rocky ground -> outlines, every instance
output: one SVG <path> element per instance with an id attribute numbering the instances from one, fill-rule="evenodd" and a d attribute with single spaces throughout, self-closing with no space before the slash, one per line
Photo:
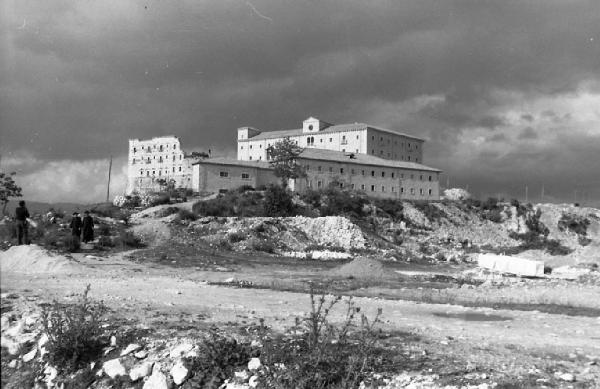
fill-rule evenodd
<path id="1" fill-rule="evenodd" d="M 261 387 L 267 366 L 260 354 L 262 337 L 257 330 L 264 322 L 272 334 L 284 334 L 311 310 L 308 288 L 313 284 L 353 301 L 368 318 L 382 311 L 377 344 L 387 357 L 385 365 L 363 382 L 362 387 L 407 388 L 600 387 L 600 276 L 597 270 L 597 210 L 565 210 L 560 212 L 579 212 L 593 220 L 588 228 L 589 245 L 579 247 L 578 235 L 553 227 L 563 213 L 557 212 L 546 223 L 552 226 L 549 231 L 575 251 L 555 259 L 554 271 L 540 279 L 526 279 L 477 270 L 470 258 L 476 254 L 460 241 L 469 236 L 471 248 L 489 246 L 497 236 L 496 246 L 508 247 L 517 245 L 508 234 L 523 227 L 515 212 L 501 224 L 475 218 L 458 223 L 464 217 L 456 207 L 439 204 L 448 218 L 430 221 L 419 209 L 410 209 L 403 230 L 404 244 L 393 247 L 398 221 L 374 219 L 371 231 L 341 218 L 304 219 L 216 218 L 182 221 L 151 210 L 132 218 L 134 230 L 149 244 L 148 248 L 117 253 L 97 252 L 49 255 L 46 250 L 32 246 L 0 252 L 2 335 L 2 387 L 23 388 L 37 379 L 39 385 L 51 386 L 65 379 L 60 367 L 48 363 L 42 313 L 52 301 L 74 305 L 87 284 L 91 286 L 90 298 L 104 302 L 109 310 L 101 323 L 107 337 L 101 354 L 86 371 L 69 379 L 83 387 L 128 387 L 141 388 L 198 387 L 197 365 L 190 363 L 207 352 L 201 346 L 212 330 L 237 339 L 251 350 L 243 364 L 237 364 L 222 387 L 237 388 Z M 349 254 L 354 260 L 331 259 L 322 261 L 283 257 L 276 253 L 321 251 Z M 343 302 L 331 311 L 331 324 L 344 324 L 345 311 Z M 255 241 L 272 242 L 274 250 L 256 250 Z M 441 251 L 456 254 L 452 261 L 434 258 Z M 438 252 L 422 253 L 422 242 L 429 242 Z M 548 255 L 540 250 L 526 252 L 522 255 L 539 258 Z M 388 231 L 390 240 L 383 233 L 374 238 L 374 231 Z"/>

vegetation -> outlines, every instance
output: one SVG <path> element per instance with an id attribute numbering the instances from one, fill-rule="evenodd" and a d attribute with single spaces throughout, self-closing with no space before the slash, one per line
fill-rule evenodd
<path id="1" fill-rule="evenodd" d="M 3 172 L 0 172 L 0 204 L 2 204 L 2 215 L 6 215 L 6 208 L 10 198 L 13 197 L 22 197 L 22 188 L 17 185 L 13 178 L 16 174 L 16 172 L 7 173 Z"/>
<path id="2" fill-rule="evenodd" d="M 582 237 L 586 237 L 587 233 L 587 229 L 590 224 L 590 220 L 582 216 L 580 216 L 573 214 L 567 213 L 562 215 L 558 222 L 558 228 L 562 231 L 569 231 L 574 233 Z"/>
<path id="3" fill-rule="evenodd" d="M 293 216 L 296 214 L 296 207 L 293 202 L 291 192 L 284 187 L 282 187 L 275 185 L 271 185 L 265 190 L 264 205 L 264 216 L 278 217 Z"/>
<path id="4" fill-rule="evenodd" d="M 48 352 L 48 361 L 53 365 L 67 372 L 73 372 L 80 368 L 97 359 L 102 355 L 102 349 L 107 343 L 103 333 L 101 320 L 106 312 L 106 308 L 102 302 L 94 302 L 88 296 L 90 289 L 89 284 L 81 296 L 79 302 L 73 305 L 63 305 L 55 301 L 50 305 L 43 308 L 42 313 L 42 320 L 43 332 L 48 338 L 47 348 Z"/>
<path id="5" fill-rule="evenodd" d="M 282 187 L 287 187 L 288 181 L 291 179 L 306 177 L 306 172 L 303 166 L 299 165 L 296 160 L 301 153 L 303 149 L 300 147 L 289 138 L 284 138 L 283 140 L 272 145 L 267 148 L 267 155 L 271 165 L 274 169 L 275 176 L 280 178 L 281 180 Z"/>

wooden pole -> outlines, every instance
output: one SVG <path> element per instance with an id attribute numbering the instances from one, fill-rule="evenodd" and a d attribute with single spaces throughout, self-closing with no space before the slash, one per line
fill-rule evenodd
<path id="1" fill-rule="evenodd" d="M 110 158 L 108 174 L 107 192 L 106 197 L 106 202 L 109 202 L 110 188 L 111 175 L 112 163 L 112 156 L 111 154 Z"/>

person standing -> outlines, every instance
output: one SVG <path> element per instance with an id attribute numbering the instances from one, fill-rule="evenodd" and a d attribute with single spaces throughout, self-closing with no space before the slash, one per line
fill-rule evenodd
<path id="1" fill-rule="evenodd" d="M 82 222 L 82 220 L 78 212 L 74 212 L 71 220 L 70 227 L 72 230 L 72 235 L 74 242 L 74 246 L 78 247 L 79 243 L 81 234 Z"/>
<path id="2" fill-rule="evenodd" d="M 82 227 L 83 225 L 82 234 L 82 242 L 87 243 L 94 240 L 94 223 L 93 219 L 90 215 L 90 213 L 87 209 L 84 213 L 84 217 L 82 221 Z"/>
<path id="3" fill-rule="evenodd" d="M 25 201 L 19 201 L 19 205 L 15 211 L 15 217 L 17 226 L 18 244 L 19 245 L 25 244 L 29 244 L 28 231 L 28 220 L 27 220 L 30 216 L 28 210 L 25 205 Z"/>

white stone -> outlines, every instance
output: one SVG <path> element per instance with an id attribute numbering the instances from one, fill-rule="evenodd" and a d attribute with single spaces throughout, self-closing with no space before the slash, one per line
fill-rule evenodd
<path id="1" fill-rule="evenodd" d="M 543 277 L 544 275 L 544 262 L 524 259 L 519 257 L 498 255 L 487 253 L 485 254 L 479 254 L 478 259 L 478 266 L 483 268 L 502 273 L 508 273 L 520 276 Z"/>
<path id="2" fill-rule="evenodd" d="M 38 340 L 38 347 L 41 348 L 48 343 L 49 339 L 47 335 L 46 334 L 42 334 Z"/>
<path id="3" fill-rule="evenodd" d="M 258 384 L 258 376 L 254 375 L 249 379 L 248 385 L 252 388 L 256 388 Z"/>
<path id="4" fill-rule="evenodd" d="M 15 355 L 19 354 L 20 348 L 20 347 L 19 343 L 9 337 L 1 336 L 0 339 L 0 346 L 3 348 L 7 348 L 8 351 L 10 355 Z"/>
<path id="5" fill-rule="evenodd" d="M 193 349 L 193 344 L 189 343 L 183 343 L 179 345 L 170 350 L 169 356 L 172 358 L 178 358 L 184 355 L 189 352 Z"/>
<path id="6" fill-rule="evenodd" d="M 115 336 L 111 336 L 110 341 L 110 346 L 112 347 L 116 347 L 117 345 L 117 341 Z"/>
<path id="7" fill-rule="evenodd" d="M 54 381 L 58 375 L 58 372 L 56 368 L 52 366 L 48 365 L 47 365 L 44 370 L 45 378 L 44 380 L 49 388 L 54 386 Z"/>
<path id="8" fill-rule="evenodd" d="M 8 365 L 9 368 L 15 369 L 17 366 L 17 361 L 18 363 L 17 359 L 13 359 Z"/>
<path id="9" fill-rule="evenodd" d="M 148 356 L 148 352 L 144 350 L 139 351 L 134 353 L 135 358 L 139 359 L 143 359 L 147 357 Z"/>
<path id="10" fill-rule="evenodd" d="M 560 379 L 567 382 L 574 382 L 575 380 L 575 376 L 572 374 L 568 373 L 564 373 L 559 376 Z"/>
<path id="11" fill-rule="evenodd" d="M 251 359 L 248 363 L 248 370 L 252 371 L 255 370 L 259 369 L 262 365 L 261 362 L 259 358 L 251 358 Z"/>
<path id="12" fill-rule="evenodd" d="M 33 349 L 24 355 L 23 356 L 22 358 L 25 363 L 29 362 L 34 359 L 37 353 L 37 348 L 33 348 Z"/>
<path id="13" fill-rule="evenodd" d="M 120 355 L 123 356 L 130 354 L 130 353 L 138 350 L 142 347 L 138 344 L 132 343 L 134 344 L 129 344 L 125 349 L 121 351 Z"/>
<path id="14" fill-rule="evenodd" d="M 176 385 L 180 385 L 184 382 L 187 377 L 189 373 L 189 371 L 185 366 L 181 360 L 180 360 L 171 368 L 170 372 L 174 382 Z"/>
<path id="15" fill-rule="evenodd" d="M 25 321 L 23 320 L 19 320 L 16 324 L 4 332 L 4 334 L 14 338 L 18 337 L 18 335 L 22 333 L 25 326 Z"/>
<path id="16" fill-rule="evenodd" d="M 244 370 L 244 371 L 235 372 L 234 374 L 235 378 L 240 380 L 244 381 L 248 380 L 249 376 L 248 372 Z"/>
<path id="17" fill-rule="evenodd" d="M 132 381 L 136 381 L 140 379 L 148 376 L 152 373 L 153 363 L 151 362 L 143 362 L 143 363 L 132 368 L 129 374 L 129 376 Z"/>
<path id="18" fill-rule="evenodd" d="M 145 382 L 142 389 L 168 389 L 168 385 L 167 378 L 159 369 L 156 369 L 156 365 L 152 374 Z"/>
<path id="19" fill-rule="evenodd" d="M 103 365 L 103 369 L 106 374 L 111 378 L 114 378 L 118 376 L 122 376 L 127 375 L 127 372 L 124 366 L 123 366 L 118 358 L 104 362 Z"/>

